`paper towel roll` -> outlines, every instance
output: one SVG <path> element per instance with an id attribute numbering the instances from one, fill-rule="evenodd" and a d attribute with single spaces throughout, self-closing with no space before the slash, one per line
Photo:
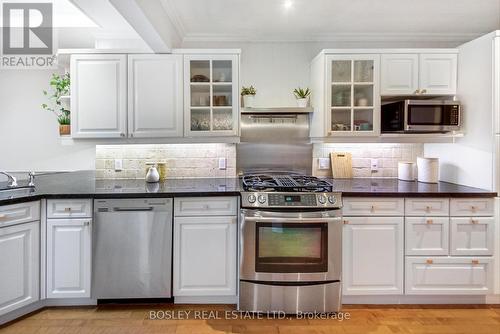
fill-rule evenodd
<path id="1" fill-rule="evenodd" d="M 439 158 L 433 158 L 417 157 L 418 181 L 426 183 L 439 183 Z"/>

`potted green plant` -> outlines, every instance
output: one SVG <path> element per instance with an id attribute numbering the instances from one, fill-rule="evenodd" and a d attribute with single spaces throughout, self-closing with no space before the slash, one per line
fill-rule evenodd
<path id="1" fill-rule="evenodd" d="M 300 88 L 296 88 L 293 92 L 296 98 L 298 107 L 302 107 L 303 108 L 307 107 L 311 91 L 309 88 L 305 88 L 305 89 L 298 87 Z"/>
<path id="2" fill-rule="evenodd" d="M 248 87 L 244 87 L 244 85 L 241 90 L 241 95 L 243 98 L 243 106 L 247 108 L 249 108 L 253 107 L 254 103 L 254 99 L 256 94 L 256 89 L 252 86 Z"/>
<path id="3" fill-rule="evenodd" d="M 48 97 L 49 100 L 48 104 L 45 103 L 40 106 L 45 110 L 52 112 L 56 115 L 59 126 L 59 131 L 60 135 L 70 135 L 70 111 L 67 107 L 67 102 L 63 101 L 63 97 L 69 97 L 70 85 L 70 77 L 69 73 L 62 74 L 64 75 L 53 74 L 49 83 L 51 92 L 43 90 L 43 94 Z"/>

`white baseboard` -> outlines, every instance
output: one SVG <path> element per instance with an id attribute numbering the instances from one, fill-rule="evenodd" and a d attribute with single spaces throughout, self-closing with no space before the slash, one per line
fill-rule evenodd
<path id="1" fill-rule="evenodd" d="M 396 305 L 403 304 L 500 304 L 500 295 L 459 295 L 455 296 L 445 295 L 441 296 L 433 295 L 391 295 L 393 296 L 385 295 L 381 295 L 377 296 L 342 296 L 342 304 L 392 304 Z"/>
<path id="2" fill-rule="evenodd" d="M 174 303 L 177 304 L 235 304 L 239 301 L 237 296 L 178 296 L 174 298 Z"/>

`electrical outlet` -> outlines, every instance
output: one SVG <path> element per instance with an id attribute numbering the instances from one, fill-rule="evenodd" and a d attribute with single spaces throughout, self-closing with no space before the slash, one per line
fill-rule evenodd
<path id="1" fill-rule="evenodd" d="M 218 160 L 219 170 L 225 170 L 227 167 L 227 159 L 224 157 L 220 157 Z"/>
<path id="2" fill-rule="evenodd" d="M 117 171 L 122 171 L 123 169 L 123 160 L 121 159 L 115 159 L 114 162 L 114 170 Z"/>
<path id="3" fill-rule="evenodd" d="M 328 158 L 318 158 L 318 169 L 321 170 L 328 170 L 330 167 L 330 159 Z"/>
<path id="4" fill-rule="evenodd" d="M 377 173 L 378 171 L 378 159 L 371 159 L 370 168 L 371 168 L 371 172 L 373 173 Z"/>

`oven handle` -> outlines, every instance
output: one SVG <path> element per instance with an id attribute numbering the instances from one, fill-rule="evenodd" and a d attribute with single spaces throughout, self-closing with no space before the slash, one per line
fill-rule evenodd
<path id="1" fill-rule="evenodd" d="M 251 222 L 269 222 L 274 223 L 272 222 L 279 223 L 298 223 L 296 224 L 305 223 L 334 223 L 336 222 L 341 223 L 342 219 L 341 217 L 331 217 L 325 218 L 327 217 L 317 218 L 290 218 L 268 217 L 244 217 L 244 221 Z"/>

